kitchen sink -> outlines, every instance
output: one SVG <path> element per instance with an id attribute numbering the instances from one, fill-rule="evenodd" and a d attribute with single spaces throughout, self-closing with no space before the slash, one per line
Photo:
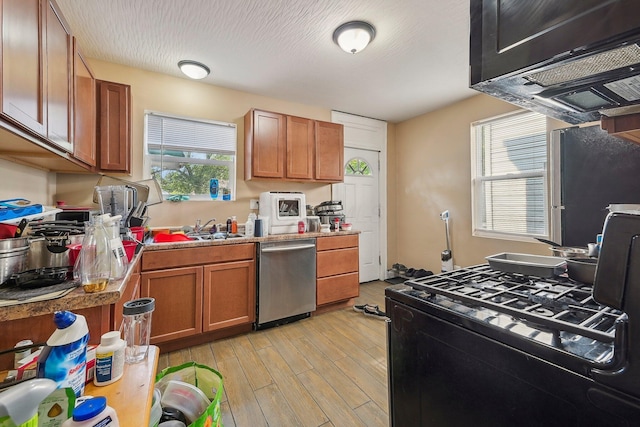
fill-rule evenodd
<path id="1" fill-rule="evenodd" d="M 222 240 L 226 239 L 243 238 L 247 236 L 237 233 L 233 233 L 229 234 L 221 232 L 211 233 L 206 232 L 204 233 L 198 233 L 193 232 L 185 234 L 193 240 Z"/>

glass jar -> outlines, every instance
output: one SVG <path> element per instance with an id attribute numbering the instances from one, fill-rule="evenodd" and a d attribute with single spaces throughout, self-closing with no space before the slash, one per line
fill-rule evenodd
<path id="1" fill-rule="evenodd" d="M 85 236 L 83 240 L 79 263 L 80 277 L 81 283 L 85 292 L 97 292 L 105 289 L 110 278 L 111 266 L 110 251 L 110 237 L 103 224 L 102 216 L 94 216 L 91 222 L 85 222 Z"/>

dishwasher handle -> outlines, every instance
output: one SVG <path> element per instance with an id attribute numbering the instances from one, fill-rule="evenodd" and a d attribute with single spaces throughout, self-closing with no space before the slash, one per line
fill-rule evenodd
<path id="1" fill-rule="evenodd" d="M 290 251 L 300 250 L 314 248 L 317 246 L 314 244 L 301 244 L 303 245 L 285 246 L 276 246 L 267 248 L 263 248 L 261 249 L 261 253 L 279 252 Z"/>

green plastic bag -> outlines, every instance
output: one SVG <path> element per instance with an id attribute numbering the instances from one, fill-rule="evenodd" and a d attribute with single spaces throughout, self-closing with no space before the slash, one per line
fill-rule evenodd
<path id="1" fill-rule="evenodd" d="M 166 387 L 166 383 L 170 380 L 182 381 L 198 387 L 211 401 L 211 403 L 203 414 L 189 425 L 189 427 L 223 427 L 220 406 L 223 390 L 223 378 L 221 374 L 215 370 L 205 365 L 199 364 L 195 362 L 188 362 L 178 366 L 166 368 L 157 374 L 155 387 L 163 392 Z"/>

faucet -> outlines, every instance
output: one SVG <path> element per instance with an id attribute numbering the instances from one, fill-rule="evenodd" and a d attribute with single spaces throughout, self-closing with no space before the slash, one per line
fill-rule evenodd
<path id="1" fill-rule="evenodd" d="M 197 219 L 194 227 L 194 232 L 197 233 L 201 233 L 205 228 L 205 227 L 217 219 L 213 218 L 209 220 L 203 225 L 201 225 L 201 220 L 199 219 Z"/>

